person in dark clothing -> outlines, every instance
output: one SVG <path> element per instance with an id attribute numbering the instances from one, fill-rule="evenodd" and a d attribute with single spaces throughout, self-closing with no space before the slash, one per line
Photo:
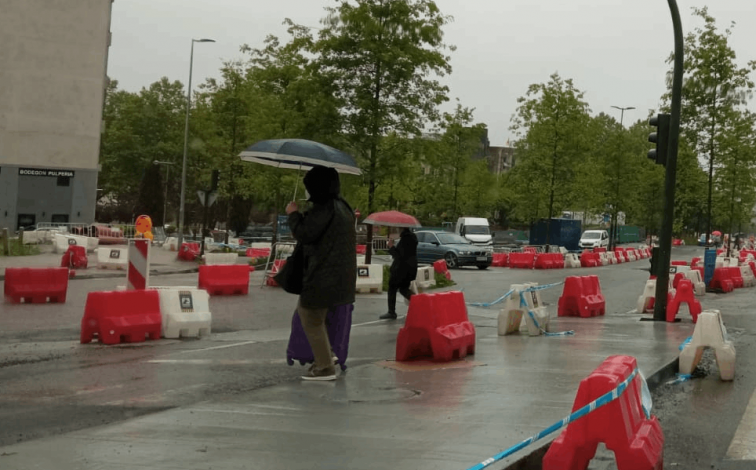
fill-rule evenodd
<path id="1" fill-rule="evenodd" d="M 397 292 L 400 292 L 406 299 L 410 299 L 412 292 L 410 289 L 411 282 L 416 279 L 418 266 L 417 257 L 417 252 L 418 240 L 416 235 L 407 228 L 405 228 L 400 235 L 400 239 L 397 246 L 393 246 L 393 240 L 389 240 L 389 252 L 393 259 L 390 271 L 388 298 L 388 312 L 378 318 L 392 320 L 397 318 L 396 310 L 396 302 Z"/>
<path id="2" fill-rule="evenodd" d="M 305 174 L 304 183 L 313 207 L 303 214 L 299 212 L 297 204 L 292 201 L 287 205 L 288 223 L 294 238 L 303 246 L 304 258 L 304 274 L 303 285 L 297 308 L 304 330 L 314 354 L 314 365 L 302 379 L 307 380 L 336 380 L 336 374 L 325 321 L 329 309 L 339 305 L 353 303 L 355 299 L 356 271 L 356 240 L 354 212 L 347 202 L 340 196 L 340 183 L 338 174 L 335 169 L 316 166 Z"/>

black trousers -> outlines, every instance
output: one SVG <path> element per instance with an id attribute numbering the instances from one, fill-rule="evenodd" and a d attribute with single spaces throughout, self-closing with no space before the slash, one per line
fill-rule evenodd
<path id="1" fill-rule="evenodd" d="M 388 312 L 396 314 L 396 306 L 397 292 L 401 293 L 403 297 L 409 300 L 413 294 L 408 285 L 400 287 L 396 285 L 389 284 L 388 297 Z"/>

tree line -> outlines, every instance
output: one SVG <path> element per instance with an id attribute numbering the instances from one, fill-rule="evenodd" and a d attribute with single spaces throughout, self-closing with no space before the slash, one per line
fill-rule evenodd
<path id="1" fill-rule="evenodd" d="M 218 79 L 207 79 L 192 96 L 187 182 L 187 226 L 201 221 L 203 212 L 195 191 L 208 188 L 212 169 L 221 170 L 218 201 L 210 210 L 211 227 L 220 222 L 236 232 L 244 231 L 251 219 L 272 221 L 292 196 L 302 173 L 242 162 L 237 155 L 255 141 L 278 138 L 305 138 L 327 144 L 353 154 L 364 174 L 342 177 L 343 193 L 362 214 L 393 209 L 416 215 L 424 225 L 436 226 L 464 215 L 487 217 L 503 227 L 525 228 L 540 218 L 557 217 L 565 210 L 597 215 L 625 213 L 625 222 L 656 233 L 662 218 L 664 168 L 648 160 L 648 115 L 626 124 L 605 113 L 593 115 L 584 93 L 572 80 L 555 73 L 525 90 L 511 119 L 516 165 L 501 175 L 491 172 L 483 151 L 486 125 L 475 121 L 474 110 L 457 101 L 451 113 L 440 111 L 452 94 L 441 79 L 452 72 L 449 58 L 455 47 L 444 42 L 444 29 L 451 20 L 430 0 L 359 0 L 328 7 L 317 31 L 287 19 L 287 37 L 268 36 L 260 49 L 241 45 L 240 58 L 224 63 Z M 739 66 L 729 42 L 733 26 L 721 31 L 705 8 L 692 10 L 695 20 L 703 24 L 688 35 L 685 48 L 685 72 L 674 228 L 677 235 L 718 229 L 727 232 L 750 228 L 756 197 L 754 186 L 756 118 L 746 107 L 753 84 L 750 77 L 756 63 Z M 98 220 L 126 222 L 145 212 L 157 222 L 177 220 L 187 92 L 181 82 L 164 78 L 134 93 L 120 90 L 115 80 L 108 86 L 104 111 Z M 669 91 L 660 98 L 660 110 L 669 108 Z"/>

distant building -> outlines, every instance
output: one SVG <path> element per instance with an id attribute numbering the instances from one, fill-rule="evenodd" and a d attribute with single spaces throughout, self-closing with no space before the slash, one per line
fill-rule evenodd
<path id="1" fill-rule="evenodd" d="M 491 146 L 487 156 L 489 171 L 494 174 L 499 174 L 504 173 L 512 169 L 515 164 L 514 147 L 505 147 Z"/>
<path id="2" fill-rule="evenodd" d="M 108 80 L 106 76 L 110 31 L 112 0 L 2 0 L 0 8 L 0 139 L 0 226 L 14 230 L 42 222 L 94 222 L 103 102 Z"/>

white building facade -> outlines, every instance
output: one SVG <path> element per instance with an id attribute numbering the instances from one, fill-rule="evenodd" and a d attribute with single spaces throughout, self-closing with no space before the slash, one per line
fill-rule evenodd
<path id="1" fill-rule="evenodd" d="M 1 0 L 0 25 L 0 151 L 0 227 L 16 230 L 43 222 L 94 222 L 98 175 L 103 102 L 108 81 L 106 74 L 108 53 L 111 40 L 110 27 L 112 0 Z"/>

